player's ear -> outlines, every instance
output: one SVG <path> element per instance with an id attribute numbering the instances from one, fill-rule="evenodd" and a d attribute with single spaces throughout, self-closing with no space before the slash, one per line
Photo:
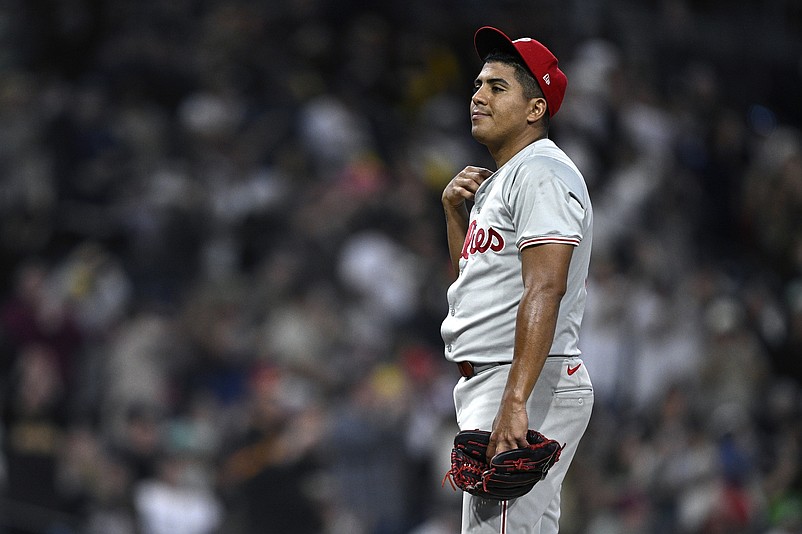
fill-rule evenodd
<path id="1" fill-rule="evenodd" d="M 547 103 L 544 97 L 536 97 L 529 100 L 529 111 L 527 119 L 529 123 L 534 123 L 541 119 L 547 112 Z"/>

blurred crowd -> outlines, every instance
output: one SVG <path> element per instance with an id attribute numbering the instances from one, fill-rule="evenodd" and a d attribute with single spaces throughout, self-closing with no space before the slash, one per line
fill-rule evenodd
<path id="1" fill-rule="evenodd" d="M 594 415 L 564 488 L 562 530 L 568 534 L 802 534 L 802 35 L 802 6 L 793 1 L 635 0 L 465 2 L 320 0 L 4 0 L 0 13 L 0 534 L 450 534 L 459 530 L 460 495 L 442 482 L 455 427 L 451 391 L 459 373 L 443 359 L 439 334 L 450 272 L 440 201 L 441 188 L 464 165 L 492 166 L 484 149 L 470 138 L 467 105 L 478 62 L 471 41 L 476 27 L 491 23 L 513 36 L 536 36 L 554 50 L 569 78 L 569 91 L 550 135 L 579 164 L 589 184 L 596 216 L 588 305 L 581 344 L 597 390 Z"/>

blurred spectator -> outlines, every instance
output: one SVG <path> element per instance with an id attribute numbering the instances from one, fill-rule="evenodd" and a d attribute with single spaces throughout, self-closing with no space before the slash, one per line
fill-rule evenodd
<path id="1" fill-rule="evenodd" d="M 360 531 L 368 533 L 395 534 L 405 532 L 410 511 L 408 501 L 415 493 L 405 493 L 409 464 L 406 457 L 402 425 L 409 399 L 404 376 L 396 365 L 382 365 L 364 376 L 357 377 L 350 389 L 348 401 L 333 411 L 328 438 L 330 443 L 331 469 L 333 480 L 332 497 L 338 508 L 346 511 L 357 519 Z M 412 479 L 410 488 L 414 488 L 416 482 Z"/>
<path id="2" fill-rule="evenodd" d="M 142 404 L 135 404 L 128 408 L 118 433 L 113 435 L 109 445 L 114 458 L 124 466 L 135 483 L 143 480 L 157 478 L 160 458 L 165 454 L 165 441 L 163 437 L 164 430 L 160 415 L 155 407 Z"/>
<path id="3" fill-rule="evenodd" d="M 26 525 L 34 525 L 43 532 L 59 526 L 66 528 L 70 524 L 63 518 L 67 511 L 66 502 L 59 490 L 57 481 L 62 448 L 65 442 L 69 420 L 65 408 L 64 382 L 61 378 L 55 353 L 45 345 L 30 344 L 22 347 L 16 364 L 13 370 L 12 380 L 3 407 L 3 452 L 6 470 L 5 474 L 3 516 L 10 518 L 11 534 L 27 532 Z"/>
<path id="4" fill-rule="evenodd" d="M 192 472 L 192 462 L 180 455 L 167 454 L 158 458 L 156 475 L 138 482 L 134 488 L 133 500 L 139 526 L 139 531 L 145 534 L 211 534 L 217 532 L 222 520 L 222 505 L 208 487 L 195 481 Z"/>
<path id="5" fill-rule="evenodd" d="M 248 534 L 269 531 L 281 532 L 316 533 L 323 529 L 323 516 L 317 502 L 322 496 L 317 494 L 316 485 L 319 467 L 314 452 L 322 434 L 323 422 L 315 406 L 298 409 L 293 405 L 292 379 L 277 369 L 267 367 L 255 369 L 250 381 L 248 400 L 248 416 L 244 426 L 227 439 L 219 473 L 220 486 L 231 514 L 224 531 Z"/>
<path id="6" fill-rule="evenodd" d="M 35 344 L 50 352 L 51 365 L 55 365 L 65 395 L 70 393 L 69 387 L 74 377 L 74 372 L 82 345 L 83 334 L 67 301 L 55 288 L 51 270 L 42 262 L 27 262 L 18 269 L 14 287 L 14 294 L 4 300 L 0 314 L 0 325 L 8 345 L 3 361 L 5 369 L 12 367 L 23 348 Z"/>

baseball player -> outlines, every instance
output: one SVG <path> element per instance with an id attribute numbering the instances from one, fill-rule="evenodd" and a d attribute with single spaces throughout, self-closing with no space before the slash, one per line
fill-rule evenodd
<path id="1" fill-rule="evenodd" d="M 592 236 L 592 207 L 583 176 L 567 155 L 548 137 L 549 123 L 561 106 L 568 81 L 553 54 L 538 41 L 527 38 L 512 40 L 499 30 L 488 26 L 478 29 L 473 40 L 483 66 L 476 79 L 470 109 L 472 136 L 487 148 L 496 164 L 496 171 L 470 165 L 454 177 L 443 191 L 449 250 L 457 278 L 448 290 L 449 311 L 441 327 L 446 359 L 456 363 L 462 376 L 453 390 L 458 428 L 492 430 L 488 456 L 525 445 L 529 427 L 565 444 L 561 458 L 542 481 L 523 497 L 509 500 L 487 500 L 465 493 L 463 498 L 462 533 L 558 533 L 561 484 L 590 418 L 594 398 L 592 385 L 578 348 L 578 334 L 584 310 Z"/>

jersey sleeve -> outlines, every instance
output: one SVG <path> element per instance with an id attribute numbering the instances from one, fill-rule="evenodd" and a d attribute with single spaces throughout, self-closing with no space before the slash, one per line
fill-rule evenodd
<path id="1" fill-rule="evenodd" d="M 583 222 L 585 215 L 585 208 L 582 202 L 583 192 L 577 188 L 572 188 L 570 184 L 581 180 L 570 167 L 546 158 L 538 158 L 527 162 L 519 168 L 514 180 L 511 182 L 508 197 L 508 207 L 515 229 L 516 245 L 519 251 L 529 246 L 544 244 L 563 244 L 577 246 L 583 238 Z"/>

